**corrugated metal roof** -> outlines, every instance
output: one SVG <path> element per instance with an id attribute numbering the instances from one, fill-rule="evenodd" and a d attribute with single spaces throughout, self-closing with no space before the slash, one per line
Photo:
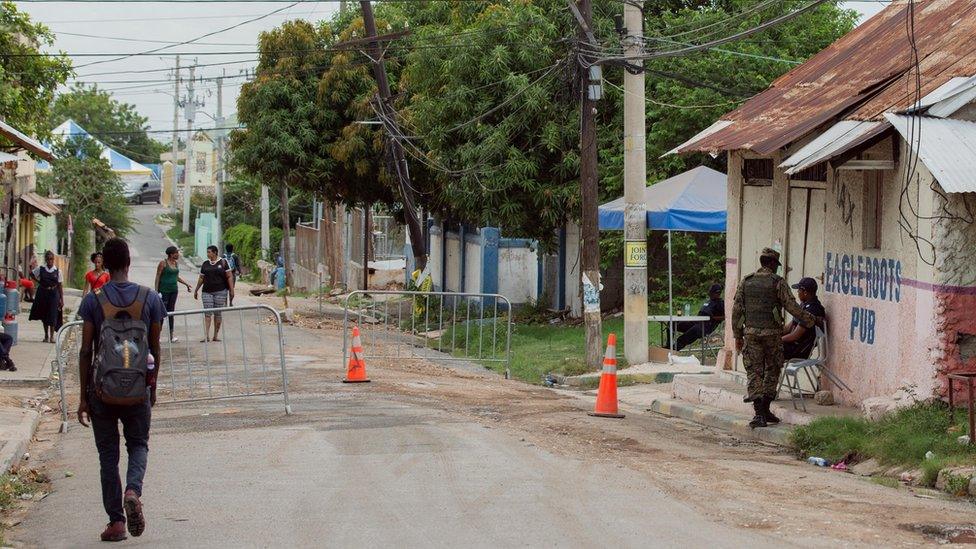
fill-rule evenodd
<path id="1" fill-rule="evenodd" d="M 769 154 L 836 120 L 881 120 L 885 112 L 907 109 L 912 99 L 909 93 L 914 90 L 914 73 L 906 28 L 906 4 L 903 0 L 895 2 L 807 61 L 779 78 L 767 89 L 721 119 L 734 122 L 721 130 L 680 147 L 679 152 L 749 149 L 761 154 Z M 967 77 L 976 74 L 976 5 L 976 0 L 917 0 L 915 11 L 915 36 L 919 51 L 923 97 L 956 77 Z"/>
<path id="2" fill-rule="evenodd" d="M 917 153 L 919 158 L 937 180 L 946 192 L 976 192 L 976 123 L 962 120 L 937 118 L 920 116 L 905 116 L 886 112 L 885 117 Z"/>
<path id="3" fill-rule="evenodd" d="M 24 134 L 15 128 L 0 120 L 0 134 L 11 140 L 14 144 L 27 150 L 39 157 L 49 161 L 53 159 L 52 152 L 38 141 Z"/>
<path id="4" fill-rule="evenodd" d="M 887 129 L 888 123 L 884 121 L 877 122 L 869 121 L 843 120 L 826 130 L 786 159 L 780 164 L 780 168 L 788 168 L 785 173 L 792 175 L 842 153 Z"/>

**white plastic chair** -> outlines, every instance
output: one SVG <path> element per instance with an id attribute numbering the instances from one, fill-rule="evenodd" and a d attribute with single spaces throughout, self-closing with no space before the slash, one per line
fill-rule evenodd
<path id="1" fill-rule="evenodd" d="M 840 388 L 853 392 L 837 375 L 830 370 L 827 364 L 828 349 L 827 338 L 825 331 L 826 326 L 825 320 L 823 328 L 816 326 L 814 349 L 815 357 L 804 359 L 796 358 L 788 360 L 785 364 L 780 379 L 780 388 L 785 386 L 789 392 L 794 409 L 797 409 L 797 400 L 799 400 L 803 411 L 807 411 L 804 398 L 804 393 L 800 385 L 799 376 L 802 371 L 815 393 L 821 389 L 820 376 L 825 376 Z"/>

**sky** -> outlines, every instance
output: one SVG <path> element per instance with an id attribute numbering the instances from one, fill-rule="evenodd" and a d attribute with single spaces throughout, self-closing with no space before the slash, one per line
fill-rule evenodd
<path id="1" fill-rule="evenodd" d="M 199 64 L 224 64 L 197 68 L 195 76 L 207 78 L 226 76 L 223 87 L 224 115 L 233 113 L 244 70 L 256 64 L 256 40 L 261 31 L 270 30 L 287 20 L 301 18 L 315 20 L 329 18 L 340 6 L 336 1 L 323 2 L 305 1 L 292 4 L 281 2 L 161 3 L 147 2 L 16 2 L 18 9 L 28 13 L 32 20 L 46 24 L 57 36 L 53 49 L 73 53 L 127 54 L 161 48 L 236 25 L 240 26 L 190 44 L 170 47 L 156 53 L 115 60 L 115 56 L 105 57 L 78 57 L 74 58 L 78 82 L 98 83 L 102 89 L 111 90 L 117 99 L 133 104 L 142 115 L 148 117 L 154 139 L 170 141 L 170 135 L 157 133 L 173 129 L 173 92 L 172 71 L 175 65 L 175 52 L 194 52 Z M 215 80 L 208 80 L 195 85 L 194 95 L 203 105 L 198 108 L 194 126 L 200 128 L 213 127 L 217 101 Z M 862 21 L 881 10 L 887 3 L 883 0 L 861 0 L 843 3 L 862 14 Z M 194 59 L 181 56 L 181 65 L 185 68 Z M 207 52 L 228 52 L 240 52 L 233 55 L 207 55 Z M 181 111 L 179 127 L 186 129 L 187 123 Z"/>

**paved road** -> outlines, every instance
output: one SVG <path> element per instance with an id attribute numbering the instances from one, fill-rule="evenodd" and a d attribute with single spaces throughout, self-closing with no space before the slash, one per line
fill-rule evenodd
<path id="1" fill-rule="evenodd" d="M 449 371 L 434 365 L 400 360 L 370 365 L 371 385 L 340 384 L 341 331 L 330 319 L 313 319 L 303 327 L 285 326 L 294 415 L 283 414 L 281 395 L 156 406 L 144 504 L 150 523 L 144 536 L 127 544 L 158 547 L 352 547 L 365 546 L 482 547 L 543 546 L 702 547 L 863 546 L 912 547 L 929 541 L 916 532 L 943 523 L 976 524 L 976 514 L 967 503 L 942 501 L 909 489 L 896 490 L 798 462 L 790 453 L 631 408 L 625 421 L 590 418 L 584 413 L 593 403 L 523 384 L 469 371 Z M 90 431 L 74 425 L 66 436 L 54 434 L 57 423 L 49 419 L 32 451 L 31 466 L 43 468 L 53 480 L 52 493 L 34 506 L 23 523 L 3 534 L 13 545 L 45 547 L 94 547 L 105 518 L 100 506 L 97 459 Z M 156 207 L 135 209 L 143 223 L 133 238 L 133 279 L 147 284 L 166 240 L 151 222 Z M 254 345 L 262 323 L 256 318 L 247 321 L 235 345 Z M 190 360 L 197 368 L 212 348 L 191 339 Z M 188 328 L 199 337 L 199 319 Z M 181 306 L 196 307 L 192 300 L 183 298 Z"/>
<path id="2" fill-rule="evenodd" d="M 149 522 L 145 535 L 129 545 L 169 547 L 220 547 L 403 546 L 407 547 L 622 546 L 762 547 L 774 545 L 770 538 L 715 522 L 650 485 L 646 478 L 607 460 L 594 462 L 546 451 L 516 435 L 420 402 L 330 383 L 321 391 L 296 395 L 294 416 L 283 415 L 278 397 L 156 407 L 144 500 Z M 41 460 L 53 480 L 53 490 L 8 537 L 30 547 L 98 547 L 97 536 L 105 520 L 100 504 L 96 455 L 90 432 L 75 425 Z M 133 239 L 133 279 L 147 284 L 165 242 L 151 220 L 155 207 L 136 207 L 142 225 Z M 302 353 L 329 343 L 295 337 L 290 360 L 311 372 L 315 367 Z"/>

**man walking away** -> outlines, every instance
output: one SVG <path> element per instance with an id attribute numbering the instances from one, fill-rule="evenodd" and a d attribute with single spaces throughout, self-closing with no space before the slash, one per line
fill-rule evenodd
<path id="1" fill-rule="evenodd" d="M 804 359 L 808 358 L 812 352 L 816 339 L 816 330 L 806 328 L 794 318 L 785 328 L 782 338 L 784 350 L 784 360 L 788 361 L 797 358 Z M 825 310 L 817 296 L 818 285 L 814 278 L 803 278 L 791 288 L 797 289 L 797 296 L 801 303 L 802 308 L 816 317 L 816 326 L 824 330 L 823 320 L 826 316 Z"/>
<path id="2" fill-rule="evenodd" d="M 241 268 L 241 264 L 239 256 L 234 251 L 234 246 L 231 244 L 226 244 L 224 258 L 227 262 L 233 275 L 235 284 L 242 273 Z"/>
<path id="3" fill-rule="evenodd" d="M 120 541 L 126 539 L 126 524 L 131 535 L 138 536 L 144 531 L 145 521 L 140 500 L 147 463 L 151 408 L 156 399 L 156 381 L 162 356 L 160 352 L 160 333 L 166 311 L 158 294 L 150 289 L 128 281 L 130 255 L 127 242 L 114 237 L 104 244 L 104 265 L 110 275 L 110 281 L 98 290 L 85 296 L 78 312 L 84 321 L 79 365 L 81 386 L 81 395 L 78 411 L 79 422 L 86 427 L 91 423 L 99 458 L 103 506 L 110 521 L 100 537 L 104 541 Z M 122 423 L 128 458 L 124 495 L 118 469 L 120 454 L 118 423 Z"/>
<path id="4" fill-rule="evenodd" d="M 814 327 L 815 317 L 797 304 L 787 282 L 775 273 L 781 265 L 779 252 L 769 248 L 763 248 L 760 258 L 761 269 L 743 278 L 735 295 L 732 314 L 732 324 L 737 352 L 741 352 L 748 379 L 748 392 L 743 401 L 752 402 L 756 414 L 749 424 L 751 428 L 766 427 L 768 423 L 779 423 L 779 419 L 770 410 L 770 404 L 777 397 L 780 372 L 784 363 L 783 354 L 782 333 L 784 324 L 783 313 L 784 307 L 803 327 L 810 328 Z"/>

